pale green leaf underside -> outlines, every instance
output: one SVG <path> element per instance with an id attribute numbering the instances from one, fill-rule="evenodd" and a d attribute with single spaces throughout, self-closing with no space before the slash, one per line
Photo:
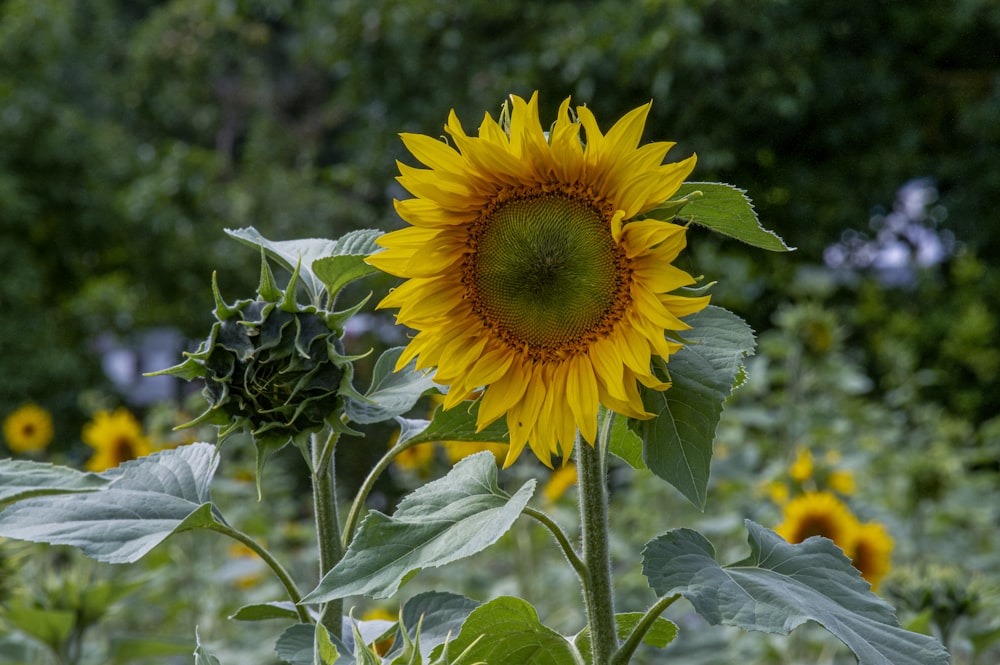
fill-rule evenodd
<path id="1" fill-rule="evenodd" d="M 691 221 L 721 234 L 737 239 L 753 246 L 772 251 L 787 251 L 791 250 L 777 234 L 762 227 L 751 202 L 744 190 L 723 183 L 689 182 L 681 185 L 673 199 L 679 199 L 699 191 L 702 196 L 691 196 L 690 202 L 686 203 L 677 215 L 680 221 Z"/>
<path id="2" fill-rule="evenodd" d="M 501 663 L 505 665 L 577 665 L 577 659 L 572 646 L 564 636 L 540 623 L 536 610 L 524 600 L 516 597 L 502 596 L 482 605 L 471 612 L 458 635 L 448 646 L 451 653 L 461 653 L 474 642 L 478 640 L 468 653 L 468 659 L 472 662 Z"/>
<path id="3" fill-rule="evenodd" d="M 411 409 L 425 392 L 435 387 L 431 373 L 415 370 L 415 360 L 397 372 L 393 369 L 403 351 L 403 347 L 395 347 L 385 351 L 376 362 L 370 387 L 364 396 L 365 400 L 357 399 L 346 399 L 346 415 L 353 422 L 360 424 L 368 424 L 380 422 L 402 415 Z"/>
<path id="4" fill-rule="evenodd" d="M 447 475 L 420 488 L 405 497 L 391 517 L 377 511 L 369 511 L 343 558 L 302 602 L 321 602 L 353 595 L 364 595 L 375 598 L 388 598 L 413 574 L 423 568 L 440 566 L 479 552 L 495 542 L 508 530 L 527 503 L 534 490 L 535 480 L 529 480 L 511 497 L 497 487 L 495 458 L 489 453 L 479 453 L 463 459 Z"/>
<path id="5" fill-rule="evenodd" d="M 291 273 L 298 267 L 300 280 L 313 299 L 323 292 L 324 283 L 312 270 L 313 261 L 336 254 L 337 242 L 333 240 L 312 238 L 283 241 L 272 241 L 266 238 L 253 226 L 237 229 L 225 229 L 226 234 L 248 246 L 256 248 L 263 248 L 266 255 Z"/>
<path id="6" fill-rule="evenodd" d="M 0 506 L 34 496 L 78 492 L 87 492 L 99 490 L 107 486 L 112 481 L 95 473 L 82 472 L 72 468 L 39 462 L 6 458 L 0 460 Z"/>
<path id="7" fill-rule="evenodd" d="M 0 512 L 0 536 L 36 542 L 75 546 L 94 559 L 111 563 L 127 563 L 137 560 L 174 532 L 207 525 L 212 521 L 209 485 L 218 463 L 214 445 L 206 443 L 195 443 L 134 460 L 99 475 L 113 482 L 105 489 L 87 493 L 40 496 L 21 500 Z"/>
<path id="8" fill-rule="evenodd" d="M 949 656 L 939 642 L 930 637 L 906 631 L 899 627 L 891 607 L 871 592 L 868 585 L 832 541 L 816 536 L 796 545 L 789 545 L 775 533 L 747 520 L 751 556 L 733 566 L 723 567 L 716 563 L 714 548 L 699 532 L 679 528 L 651 541 L 644 551 L 643 570 L 652 588 L 660 595 L 681 593 L 707 621 L 713 624 L 727 624 L 750 630 L 786 634 L 799 625 L 810 620 L 819 623 L 846 644 L 853 652 L 861 665 L 946 665 Z"/>
<path id="9" fill-rule="evenodd" d="M 694 328 L 683 333 L 688 343 L 671 357 L 667 365 L 673 385 L 666 391 L 643 390 L 644 408 L 655 415 L 653 419 L 633 422 L 633 428 L 638 430 L 643 440 L 643 458 L 647 467 L 655 474 L 674 485 L 696 507 L 705 508 L 713 442 L 724 404 L 737 381 L 745 358 L 753 352 L 755 345 L 753 332 L 743 320 L 723 308 L 711 306 L 684 319 Z"/>
<path id="10" fill-rule="evenodd" d="M 421 657 L 427 660 L 434 649 L 459 633 L 463 624 L 471 612 L 481 604 L 464 596 L 447 592 L 430 591 L 416 595 L 407 600 L 402 607 L 402 626 L 405 626 L 412 640 L 416 640 L 417 627 L 420 626 L 420 640 L 419 645 Z M 398 654 L 402 646 L 402 640 L 397 640 L 389 656 Z"/>

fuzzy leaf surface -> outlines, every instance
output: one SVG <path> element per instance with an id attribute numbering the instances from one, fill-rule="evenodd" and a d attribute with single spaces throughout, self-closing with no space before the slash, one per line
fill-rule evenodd
<path id="1" fill-rule="evenodd" d="M 744 629 L 785 634 L 806 621 L 815 621 L 840 639 L 853 651 L 860 665 L 946 665 L 949 657 L 941 644 L 930 637 L 906 631 L 899 626 L 892 608 L 873 593 L 839 548 L 826 538 L 812 537 L 797 545 L 788 544 L 775 533 L 748 520 L 750 557 L 726 568 L 716 563 L 714 547 L 699 533 L 689 529 L 676 529 L 656 538 L 648 544 L 643 555 L 643 571 L 653 589 L 660 595 L 681 593 L 706 620 L 713 624 L 733 625 Z"/>
<path id="2" fill-rule="evenodd" d="M 398 371 L 394 371 L 395 364 L 403 351 L 403 347 L 395 347 L 385 351 L 376 362 L 373 372 L 372 382 L 363 399 L 346 399 L 346 414 L 351 421 L 360 424 L 371 424 L 395 418 L 410 410 L 424 393 L 435 386 L 430 372 L 415 370 L 415 360 Z"/>
<path id="3" fill-rule="evenodd" d="M 722 308 L 711 306 L 685 319 L 694 328 L 683 333 L 688 343 L 671 357 L 667 366 L 673 383 L 667 391 L 643 390 L 644 409 L 656 416 L 651 419 L 631 423 L 643 439 L 643 458 L 646 465 L 653 473 L 670 483 L 696 506 L 703 509 L 706 502 L 713 443 L 725 401 L 739 381 L 745 358 L 753 353 L 755 346 L 754 333 L 742 319 Z"/>
<path id="4" fill-rule="evenodd" d="M 450 652 L 461 653 L 479 638 L 467 655 L 472 661 L 508 665 L 578 665 L 574 648 L 564 636 L 540 623 L 536 610 L 528 602 L 516 597 L 502 596 L 480 606 L 471 612 L 463 625 L 460 633 L 448 645 Z"/>
<path id="5" fill-rule="evenodd" d="M 495 458 L 491 453 L 478 453 L 462 460 L 445 476 L 421 487 L 403 498 L 392 517 L 377 511 L 370 511 L 362 522 L 344 557 L 302 602 L 322 602 L 353 595 L 363 595 L 375 598 L 388 598 L 415 573 L 424 568 L 441 566 L 479 552 L 495 542 L 508 530 L 526 505 L 534 490 L 535 480 L 528 480 L 512 497 L 498 488 Z"/>
<path id="6" fill-rule="evenodd" d="M 105 489 L 89 493 L 40 496 L 22 500 L 0 512 L 0 536 L 30 541 L 79 547 L 88 557 L 110 563 L 129 563 L 137 560 L 173 533 L 209 525 L 213 520 L 209 491 L 209 484 L 218 464 L 214 446 L 207 443 L 195 443 L 128 462 L 99 475 L 113 482 Z"/>
<path id="7" fill-rule="evenodd" d="M 6 505 L 23 499 L 41 495 L 96 491 L 107 487 L 111 480 L 95 473 L 84 472 L 68 467 L 33 461 L 6 458 L 0 460 L 0 508 Z"/>

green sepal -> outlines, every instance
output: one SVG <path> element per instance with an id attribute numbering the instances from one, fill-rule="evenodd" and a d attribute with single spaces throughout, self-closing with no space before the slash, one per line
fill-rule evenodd
<path id="1" fill-rule="evenodd" d="M 331 330 L 335 330 L 342 336 L 345 324 L 365 306 L 371 298 L 374 293 L 370 292 L 360 302 L 346 309 L 342 310 L 325 312 L 324 315 L 328 326 Z"/>
<path id="2" fill-rule="evenodd" d="M 261 265 L 261 271 L 259 285 L 257 291 L 258 298 L 265 301 L 276 302 L 283 296 L 282 292 L 277 285 L 272 271 L 268 262 L 266 252 L 262 243 L 260 247 Z"/>

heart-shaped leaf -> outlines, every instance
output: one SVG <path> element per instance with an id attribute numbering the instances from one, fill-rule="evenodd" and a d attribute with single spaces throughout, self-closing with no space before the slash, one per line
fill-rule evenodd
<path id="1" fill-rule="evenodd" d="M 645 409 L 656 416 L 651 419 L 629 423 L 643 438 L 643 457 L 647 467 L 655 474 L 674 485 L 696 507 L 705 508 L 713 442 L 725 401 L 739 380 L 745 357 L 753 353 L 755 345 L 753 332 L 743 320 L 724 309 L 710 306 L 684 320 L 694 327 L 684 333 L 688 343 L 669 360 L 668 366 L 673 385 L 665 391 L 642 390 Z"/>
<path id="2" fill-rule="evenodd" d="M 377 511 L 370 511 L 361 524 L 344 557 L 302 601 L 307 603 L 322 602 L 353 595 L 364 595 L 376 598 L 388 598 L 407 580 L 422 568 L 441 566 L 479 552 L 495 542 L 508 530 L 527 503 L 534 490 L 535 480 L 528 480 L 512 497 L 498 488 L 496 460 L 491 453 L 478 453 L 462 460 L 445 476 L 424 486 L 403 498 L 392 517 Z"/>
<path id="3" fill-rule="evenodd" d="M 651 540 L 643 553 L 643 570 L 652 588 L 660 595 L 682 594 L 708 622 L 767 632 L 785 634 L 806 621 L 815 621 L 844 642 L 854 653 L 861 665 L 945 665 L 949 659 L 944 647 L 933 638 L 903 630 L 899 626 L 892 608 L 873 593 L 839 548 L 826 538 L 812 537 L 797 545 L 788 544 L 772 531 L 747 520 L 751 553 L 747 559 L 731 566 L 723 567 L 716 563 L 714 547 L 699 533 L 689 529 L 678 529 Z"/>

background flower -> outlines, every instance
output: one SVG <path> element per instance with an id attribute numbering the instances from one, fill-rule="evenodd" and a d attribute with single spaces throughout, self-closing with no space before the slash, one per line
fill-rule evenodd
<path id="1" fill-rule="evenodd" d="M 86 464 L 87 470 L 100 472 L 117 466 L 124 462 L 153 453 L 153 448 L 148 438 L 144 435 L 142 426 L 132 413 L 121 407 L 112 412 L 102 410 L 97 412 L 92 420 L 84 426 L 82 433 L 83 441 L 95 451 Z"/>
<path id="2" fill-rule="evenodd" d="M 9 449 L 15 453 L 34 453 L 45 449 L 52 441 L 54 434 L 52 418 L 49 412 L 35 404 L 30 403 L 22 406 L 5 418 L 3 425 L 3 433 Z"/>

